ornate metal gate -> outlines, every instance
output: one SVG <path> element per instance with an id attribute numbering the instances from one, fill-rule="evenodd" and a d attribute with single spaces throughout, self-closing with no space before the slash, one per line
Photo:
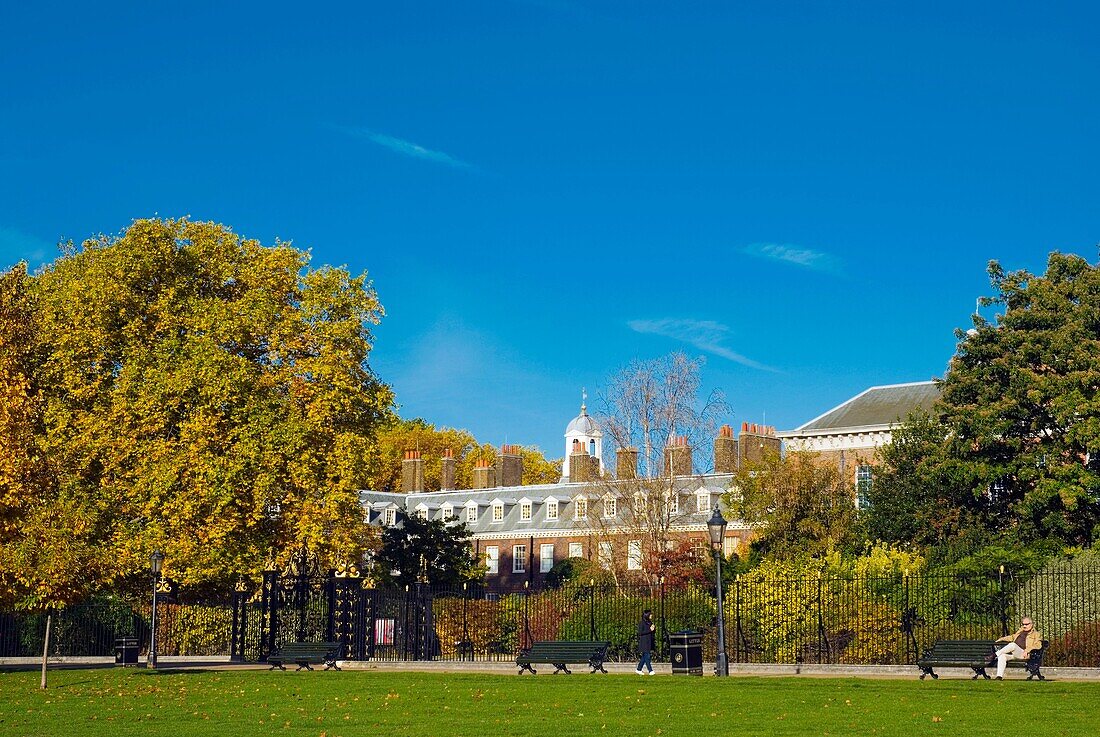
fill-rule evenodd
<path id="1" fill-rule="evenodd" d="M 337 642 L 342 646 L 341 660 L 431 660 L 438 652 L 432 619 L 431 593 L 426 585 L 419 584 L 403 589 L 378 589 L 352 564 L 322 573 L 315 559 L 300 550 L 282 572 L 271 563 L 264 572 L 260 589 L 254 591 L 243 578 L 238 582 L 234 596 L 231 655 L 234 660 L 263 661 L 287 642 Z"/>

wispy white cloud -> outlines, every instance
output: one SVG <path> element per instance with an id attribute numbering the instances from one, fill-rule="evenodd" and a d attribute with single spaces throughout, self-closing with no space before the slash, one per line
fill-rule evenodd
<path id="1" fill-rule="evenodd" d="M 349 135 L 364 139 L 402 155 L 422 160 L 462 169 L 472 169 L 471 165 L 444 152 L 430 149 L 410 141 L 384 134 L 365 128 L 337 126 L 337 129 Z"/>
<path id="2" fill-rule="evenodd" d="M 749 358 L 733 350 L 726 344 L 731 332 L 729 326 L 713 321 L 705 321 L 686 319 L 665 318 L 656 320 L 632 320 L 627 323 L 628 327 L 636 332 L 663 336 L 687 343 L 700 350 L 752 368 L 773 372 L 777 370 Z"/>
<path id="3" fill-rule="evenodd" d="M 836 257 L 827 253 L 811 249 L 787 244 L 767 243 L 755 243 L 745 247 L 741 250 L 748 255 L 787 263 L 811 270 L 840 275 L 842 271 L 842 265 Z"/>
<path id="4" fill-rule="evenodd" d="M 44 262 L 51 248 L 50 244 L 34 236 L 28 234 L 17 229 L 0 225 L 0 258 L 4 262 L 3 266 L 10 266 L 24 259 L 32 269 Z"/>

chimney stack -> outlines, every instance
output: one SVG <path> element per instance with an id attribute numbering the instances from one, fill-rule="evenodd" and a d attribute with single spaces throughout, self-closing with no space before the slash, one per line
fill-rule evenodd
<path id="1" fill-rule="evenodd" d="M 455 481 L 456 463 L 452 449 L 448 448 L 443 451 L 443 456 L 441 460 L 441 491 L 450 491 L 455 489 Z"/>
<path id="2" fill-rule="evenodd" d="M 690 476 L 692 472 L 692 456 L 691 449 L 687 442 L 687 437 L 673 435 L 665 449 L 664 471 L 672 476 Z"/>
<path id="3" fill-rule="evenodd" d="M 402 491 L 405 493 L 424 492 L 424 479 L 423 462 L 420 450 L 406 450 L 402 464 Z"/>
<path id="4" fill-rule="evenodd" d="M 570 466 L 570 482 L 588 483 L 597 480 L 599 473 L 599 462 L 597 458 L 589 455 L 585 444 L 575 439 L 569 460 Z"/>
<path id="5" fill-rule="evenodd" d="M 522 485 L 522 457 L 519 445 L 501 445 L 501 474 L 500 485 L 504 487 L 517 487 Z"/>
<path id="6" fill-rule="evenodd" d="M 475 462 L 473 470 L 473 488 L 476 490 L 492 488 L 493 484 L 491 461 L 484 459 L 480 459 Z"/>
<path id="7" fill-rule="evenodd" d="M 776 435 L 776 429 L 771 426 L 743 423 L 742 430 L 738 445 L 739 457 L 739 465 L 746 462 L 755 463 L 761 462 L 768 453 L 780 454 L 781 450 L 781 441 Z"/>
<path id="8" fill-rule="evenodd" d="M 714 442 L 714 467 L 715 473 L 726 474 L 731 474 L 736 471 L 738 454 L 738 442 L 734 439 L 732 428 L 728 425 L 722 425 Z"/>
<path id="9" fill-rule="evenodd" d="M 638 456 L 638 449 L 634 447 L 619 448 L 616 453 L 616 477 L 620 480 L 633 479 L 637 478 Z"/>

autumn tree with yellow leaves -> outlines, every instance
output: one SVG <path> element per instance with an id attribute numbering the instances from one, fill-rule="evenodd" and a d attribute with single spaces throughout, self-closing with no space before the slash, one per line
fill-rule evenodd
<path id="1" fill-rule="evenodd" d="M 371 328 L 384 314 L 370 281 L 338 268 L 310 268 L 308 253 L 280 241 L 268 247 L 217 224 L 182 220 L 137 220 L 118 237 L 102 236 L 65 249 L 57 260 L 32 276 L 19 266 L 3 275 L 0 295 L 0 603 L 37 607 L 70 602 L 96 590 L 146 586 L 149 551 L 164 550 L 166 573 L 186 584 L 213 583 L 260 569 L 272 551 L 281 556 L 305 544 L 331 562 L 357 557 L 368 543 L 356 491 L 365 485 L 374 432 L 391 418 L 392 392 L 370 370 Z"/>

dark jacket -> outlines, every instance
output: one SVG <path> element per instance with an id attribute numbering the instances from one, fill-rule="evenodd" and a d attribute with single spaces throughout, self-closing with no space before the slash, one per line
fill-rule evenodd
<path id="1" fill-rule="evenodd" d="M 638 638 L 638 648 L 641 653 L 651 652 L 654 648 L 654 626 L 651 619 L 643 617 L 640 621 L 637 628 Z"/>

